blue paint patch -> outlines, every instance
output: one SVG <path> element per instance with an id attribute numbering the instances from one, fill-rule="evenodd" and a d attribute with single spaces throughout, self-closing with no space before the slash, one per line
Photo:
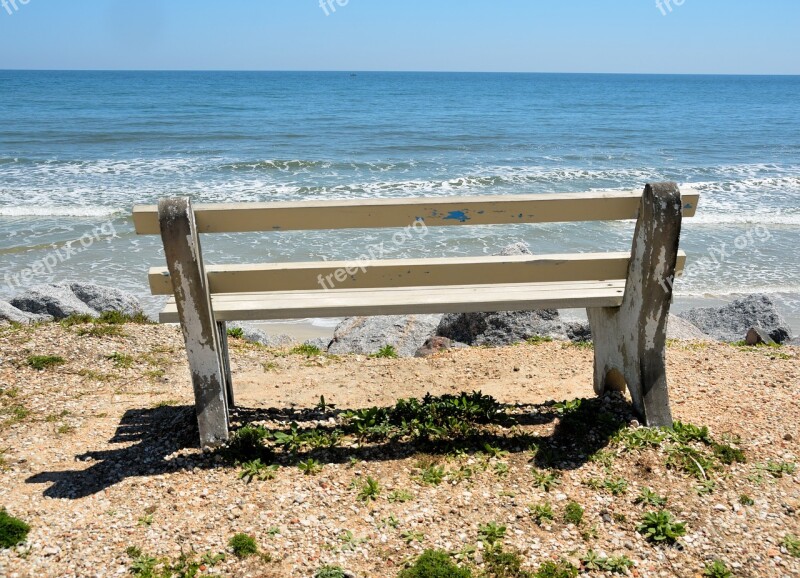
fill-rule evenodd
<path id="1" fill-rule="evenodd" d="M 684 209 L 692 209 L 693 207 L 694 206 L 690 203 L 688 203 L 684 205 Z"/>
<path id="2" fill-rule="evenodd" d="M 415 217 L 415 221 L 418 222 L 424 222 L 424 218 L 422 217 Z"/>
<path id="3" fill-rule="evenodd" d="M 470 218 L 462 211 L 451 211 L 443 220 L 457 220 L 463 222 L 470 220 Z"/>
<path id="4" fill-rule="evenodd" d="M 523 215 L 521 212 L 518 216 L 519 219 L 520 217 L 520 220 L 523 216 Z"/>

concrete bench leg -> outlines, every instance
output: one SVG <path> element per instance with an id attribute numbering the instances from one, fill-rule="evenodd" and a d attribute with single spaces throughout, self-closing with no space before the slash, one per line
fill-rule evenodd
<path id="1" fill-rule="evenodd" d="M 215 447 L 227 441 L 229 433 L 228 411 L 226 389 L 226 376 L 222 360 L 222 346 L 217 325 L 214 319 L 202 257 L 199 237 L 191 204 L 188 198 L 160 200 L 158 209 L 161 233 L 167 264 L 172 281 L 178 313 L 185 342 L 194 391 L 201 446 Z"/>
<path id="2" fill-rule="evenodd" d="M 594 341 L 594 389 L 599 396 L 607 390 L 623 390 L 627 385 L 635 409 L 649 426 L 671 426 L 672 422 L 667 383 L 665 353 L 667 323 L 671 301 L 681 225 L 682 209 L 680 191 L 675 183 L 659 183 L 645 186 L 635 232 L 625 294 L 621 308 L 600 308 L 587 310 Z"/>

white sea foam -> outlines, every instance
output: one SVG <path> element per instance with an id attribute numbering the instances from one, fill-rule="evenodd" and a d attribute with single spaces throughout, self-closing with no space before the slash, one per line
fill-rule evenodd
<path id="1" fill-rule="evenodd" d="M 119 215 L 124 212 L 120 209 L 109 207 L 62 206 L 18 205 L 16 206 L 6 206 L 0 207 L 0 217 L 65 217 L 88 218 L 105 218 Z"/>

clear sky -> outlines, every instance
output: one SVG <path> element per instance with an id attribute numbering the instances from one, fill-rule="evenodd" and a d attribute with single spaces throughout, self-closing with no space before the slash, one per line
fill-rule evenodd
<path id="1" fill-rule="evenodd" d="M 668 0 L 619 0 L 323 0 L 324 9 L 318 0 L 11 0 L 0 0 L 0 69 L 339 70 L 496 71 L 772 74 L 800 74 L 800 0 Z"/>

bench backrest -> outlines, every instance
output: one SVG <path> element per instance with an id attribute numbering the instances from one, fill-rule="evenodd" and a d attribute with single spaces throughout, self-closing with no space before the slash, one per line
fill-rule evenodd
<path id="1" fill-rule="evenodd" d="M 624 220 L 637 219 L 643 192 L 600 191 L 589 193 L 394 199 L 379 199 L 253 203 L 199 204 L 192 207 L 198 234 L 373 228 L 408 228 L 424 222 L 425 227 Z M 374 260 L 367 263 L 360 260 L 213 266 L 205 266 L 210 294 L 273 291 L 400 287 L 494 283 L 570 282 L 626 278 L 630 259 L 630 252 L 543 255 Z M 160 234 L 158 207 L 139 205 L 132 210 L 136 232 L 140 234 Z M 149 275 L 151 290 L 155 295 L 172 295 L 173 289 L 166 267 L 153 267 Z M 684 218 L 694 216 L 699 198 L 697 191 L 685 189 L 681 195 Z M 684 267 L 685 254 L 678 255 L 678 271 Z"/>

